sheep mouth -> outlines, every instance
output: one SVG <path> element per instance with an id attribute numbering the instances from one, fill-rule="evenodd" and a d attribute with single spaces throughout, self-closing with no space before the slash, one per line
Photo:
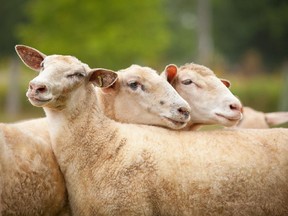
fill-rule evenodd
<path id="1" fill-rule="evenodd" d="M 223 118 L 231 122 L 234 122 L 240 120 L 242 118 L 242 114 L 240 112 L 240 115 L 230 116 L 226 116 L 222 114 L 216 113 L 216 116 Z"/>
<path id="2" fill-rule="evenodd" d="M 44 98 L 41 98 L 33 96 L 27 95 L 28 98 L 31 103 L 36 106 L 40 106 L 46 104 L 52 100 L 52 98 L 46 98 L 48 99 Z"/>
<path id="3" fill-rule="evenodd" d="M 45 103 L 51 101 L 52 99 L 51 98 L 47 99 L 43 99 L 35 97 L 28 97 L 29 99 L 30 100 L 41 103 Z"/>

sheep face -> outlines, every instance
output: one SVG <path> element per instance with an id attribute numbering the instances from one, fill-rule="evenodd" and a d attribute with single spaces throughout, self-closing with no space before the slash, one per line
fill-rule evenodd
<path id="1" fill-rule="evenodd" d="M 70 56 L 64 56 L 52 55 L 54 56 L 49 56 L 44 59 L 41 64 L 41 69 L 39 75 L 35 78 L 29 83 L 29 88 L 26 95 L 31 103 L 35 106 L 44 106 L 52 108 L 61 109 L 65 108 L 66 99 L 69 97 L 69 93 L 83 82 L 88 73 L 84 65 L 78 60 L 74 57 Z"/>
<path id="2" fill-rule="evenodd" d="M 87 83 L 92 83 L 99 87 L 106 87 L 114 83 L 117 78 L 117 74 L 111 71 L 103 69 L 92 70 L 86 65 L 73 56 L 53 55 L 47 56 L 35 49 L 25 46 L 19 45 L 21 46 L 16 46 L 17 53 L 25 64 L 34 70 L 39 71 L 39 75 L 29 82 L 29 88 L 26 94 L 32 105 L 39 107 L 47 107 L 53 110 L 63 110 L 69 103 L 69 101 L 78 100 L 83 97 L 84 99 L 83 91 L 81 91 Z"/>
<path id="3" fill-rule="evenodd" d="M 230 85 L 229 81 L 225 80 L 221 80 L 215 76 L 215 74 L 209 69 L 203 66 L 195 64 L 191 64 L 180 67 L 179 69 L 174 65 L 168 65 L 165 70 L 162 76 L 164 76 L 172 85 L 176 90 L 189 104 L 191 108 L 191 122 L 205 124 L 220 124 L 224 126 L 234 126 L 242 117 L 242 111 L 241 113 L 242 106 L 240 101 L 232 94 L 228 88 Z"/>
<path id="4" fill-rule="evenodd" d="M 190 108 L 187 102 L 182 98 L 179 95 L 171 85 L 163 80 L 154 70 L 148 67 L 142 67 L 138 65 L 133 65 L 128 68 L 118 72 L 118 79 L 115 84 L 115 85 L 110 88 L 101 90 L 105 93 L 109 93 L 111 100 L 114 100 L 113 114 L 115 119 L 122 122 L 144 124 L 168 127 L 174 129 L 179 129 L 184 127 L 190 119 Z"/>

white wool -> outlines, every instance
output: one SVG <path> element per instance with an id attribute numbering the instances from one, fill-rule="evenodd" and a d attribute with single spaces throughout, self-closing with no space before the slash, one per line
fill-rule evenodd
<path id="1" fill-rule="evenodd" d="M 127 124 L 121 124 L 107 118 L 98 107 L 94 89 L 88 80 L 95 82 L 97 76 L 89 77 L 71 82 L 61 71 L 54 70 L 58 64 L 66 66 L 70 57 L 54 56 L 49 71 L 42 71 L 48 79 L 51 89 L 39 94 L 31 88 L 27 94 L 31 103 L 38 106 L 43 106 L 48 119 L 49 129 L 55 126 L 59 127 L 59 131 L 50 131 L 53 150 L 65 179 L 73 215 L 249 215 L 288 215 L 287 201 L 288 197 L 288 129 L 254 130 L 226 130 L 207 132 L 203 131 L 195 132 L 181 132 L 150 126 Z M 43 96 L 50 94 L 54 90 L 48 102 L 41 100 Z M 37 78 L 37 83 L 32 84 L 43 86 L 40 74 Z M 104 70 L 100 69 L 89 72 L 94 75 Z M 60 92 L 61 99 L 65 95 L 67 100 L 57 101 Z M 65 90 L 55 88 L 60 82 Z M 84 96 L 73 100 L 75 94 Z M 66 87 L 65 82 L 69 83 L 70 89 Z M 108 73 L 108 81 L 112 75 Z M 59 78 L 53 80 L 54 75 Z"/>
<path id="2" fill-rule="evenodd" d="M 36 119 L 14 124 L 0 124 L 0 165 L 1 171 L 0 184 L 1 198 L 0 203 L 2 215 L 68 215 L 69 210 L 67 207 L 67 197 L 64 180 L 51 148 L 49 136 L 45 119 Z"/>

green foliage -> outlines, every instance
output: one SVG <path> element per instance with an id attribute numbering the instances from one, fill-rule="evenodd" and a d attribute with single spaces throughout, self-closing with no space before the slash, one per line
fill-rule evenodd
<path id="1" fill-rule="evenodd" d="M 93 67 L 123 68 L 135 63 L 153 66 L 157 65 L 167 48 L 169 41 L 169 33 L 165 24 L 165 13 L 163 12 L 161 0 L 155 0 L 135 1 L 125 0 L 95 1 L 93 0 L 80 2 L 75 0 L 52 0 L 48 1 L 34 0 L 30 0 L 26 11 L 30 19 L 28 23 L 19 27 L 19 35 L 23 42 L 48 54 L 56 53 L 61 54 L 70 54 L 76 56 Z"/>
<path id="2" fill-rule="evenodd" d="M 286 60 L 287 56 L 288 42 L 287 44 L 288 30 L 288 1 L 284 0 L 260 0 L 256 1 L 246 0 L 239 1 L 221 0 L 214 0 L 213 20 L 215 45 L 218 51 L 225 55 L 228 59 L 235 64 L 247 49 L 254 49 L 261 53 L 264 59 L 265 65 L 272 68 L 279 65 L 282 61 Z"/>
<path id="3" fill-rule="evenodd" d="M 195 62 L 197 54 L 196 49 L 197 45 L 196 30 L 196 10 L 195 8 L 196 4 L 195 0 L 180 0 L 176 1 L 166 1 L 166 10 L 169 15 L 167 16 L 169 27 L 172 31 L 171 36 L 171 43 L 167 51 L 166 55 L 166 64 L 174 63 L 178 65 L 182 65 L 191 62 Z"/>
<path id="4" fill-rule="evenodd" d="M 23 4 L 27 1 L 25 0 L 0 0 L 0 12 L 1 16 L 0 27 L 1 31 L 0 38 L 0 56 L 5 56 L 9 55 L 14 54 L 14 48 L 13 50 L 14 45 L 18 43 L 17 36 L 16 38 L 15 31 L 15 25 L 20 23 L 24 23 L 26 19 L 25 18 L 22 8 Z"/>
<path id="5" fill-rule="evenodd" d="M 244 106 L 249 106 L 257 110 L 265 112 L 271 112 L 278 111 L 279 107 L 279 103 L 284 84 L 283 81 L 279 75 L 264 75 L 266 76 L 244 77 L 237 76 L 233 77 L 231 76 L 229 79 L 232 83 L 231 91 L 240 98 Z"/>

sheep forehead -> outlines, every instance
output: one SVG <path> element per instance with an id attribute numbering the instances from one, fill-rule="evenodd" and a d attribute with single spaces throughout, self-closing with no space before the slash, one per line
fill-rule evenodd
<path id="1" fill-rule="evenodd" d="M 49 55 L 51 56 L 47 56 L 44 60 L 44 71 L 48 68 L 53 68 L 54 70 L 58 72 L 64 72 L 73 70 L 74 71 L 79 70 L 83 72 L 87 72 L 90 69 L 88 65 L 83 63 L 75 57 L 73 56 L 55 55 Z M 62 73 L 58 73 L 59 76 Z"/>
<path id="2" fill-rule="evenodd" d="M 158 75 L 156 71 L 148 67 L 144 67 L 137 65 L 133 65 L 128 68 L 120 71 L 120 78 L 124 80 L 125 79 L 136 79 L 134 80 L 150 83 L 159 82 L 159 80 L 162 80 L 160 76 Z"/>
<path id="3" fill-rule="evenodd" d="M 67 55 L 58 55 L 54 54 L 56 55 L 50 55 L 45 58 L 45 61 L 60 61 L 64 63 L 64 62 L 70 64 L 76 63 L 80 63 L 81 64 L 82 62 L 80 60 L 73 56 Z"/>
<path id="4" fill-rule="evenodd" d="M 208 68 L 202 65 L 191 63 L 189 64 L 185 64 L 185 65 L 180 67 L 178 72 L 179 74 L 182 73 L 195 73 L 201 76 L 215 76 L 214 72 Z"/>
<path id="5" fill-rule="evenodd" d="M 51 56 L 47 56 L 44 60 L 45 66 L 49 64 L 54 65 L 62 65 L 66 67 L 72 67 L 78 65 L 85 65 L 82 62 L 75 57 L 73 56 L 55 55 L 49 55 Z"/>
<path id="6" fill-rule="evenodd" d="M 203 88 L 204 86 L 204 85 L 209 88 L 219 87 L 220 81 L 216 76 L 213 71 L 212 71 L 208 68 L 201 65 L 190 63 L 192 64 L 185 65 L 181 67 L 180 68 L 177 76 L 180 81 L 187 79 L 193 79 L 191 80 L 198 83 L 196 84 L 202 85 Z"/>

